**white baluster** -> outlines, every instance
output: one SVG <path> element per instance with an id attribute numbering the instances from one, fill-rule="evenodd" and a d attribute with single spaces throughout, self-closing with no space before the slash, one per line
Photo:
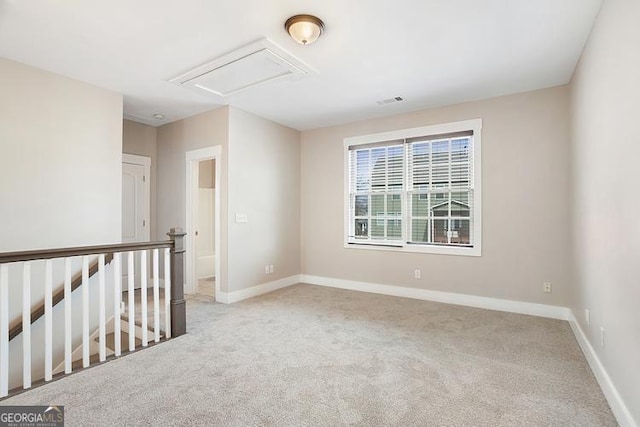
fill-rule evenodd
<path id="1" fill-rule="evenodd" d="M 106 359 L 106 315 L 105 311 L 106 307 L 105 280 L 105 255 L 100 253 L 99 258 L 98 270 L 99 282 L 99 358 L 100 362 L 104 362 Z"/>
<path id="2" fill-rule="evenodd" d="M 141 286 L 140 288 L 141 302 L 141 314 L 142 320 L 141 324 L 142 332 L 142 346 L 145 347 L 148 345 L 148 321 L 147 298 L 148 298 L 147 291 L 147 250 L 142 250 L 140 253 Z"/>
<path id="3" fill-rule="evenodd" d="M 90 365 L 90 354 L 89 331 L 89 256 L 83 256 L 82 277 L 82 333 L 83 355 L 83 367 L 86 368 Z"/>
<path id="4" fill-rule="evenodd" d="M 121 355 L 121 302 L 122 297 L 121 286 L 121 253 L 115 253 L 114 256 L 114 332 L 115 356 L 117 357 Z"/>
<path id="5" fill-rule="evenodd" d="M 159 343 L 160 337 L 160 315 L 159 292 L 159 251 L 157 248 L 153 250 L 153 295 L 154 307 L 153 311 L 154 315 L 154 341 Z"/>
<path id="6" fill-rule="evenodd" d="M 128 321 L 129 325 L 128 329 L 129 335 L 129 351 L 135 351 L 135 316 L 134 283 L 134 252 L 130 251 L 128 254 Z"/>
<path id="7" fill-rule="evenodd" d="M 9 320 L 8 283 L 8 267 L 5 263 L 0 266 L 0 397 L 8 396 L 9 350 L 8 330 Z"/>
<path id="8" fill-rule="evenodd" d="M 52 330 L 52 305 L 53 281 L 52 260 L 48 258 L 45 262 L 45 311 L 44 315 L 45 319 L 45 381 L 50 381 L 52 378 L 52 350 L 53 345 Z"/>
<path id="9" fill-rule="evenodd" d="M 165 307 L 165 323 L 166 337 L 167 339 L 171 337 L 171 330 L 170 307 L 170 302 L 171 278 L 170 255 L 170 249 L 165 247 L 164 256 L 164 293 L 165 299 L 164 303 Z"/>
<path id="10" fill-rule="evenodd" d="M 64 347 L 65 357 L 65 373 L 68 374 L 72 372 L 72 304 L 71 277 L 71 258 L 65 258 L 64 294 L 65 328 L 65 343 Z"/>
<path id="11" fill-rule="evenodd" d="M 32 379 L 31 376 L 31 319 L 31 266 L 30 262 L 24 262 L 23 267 L 23 308 L 22 312 L 23 342 L 23 388 L 26 389 L 30 388 Z"/>

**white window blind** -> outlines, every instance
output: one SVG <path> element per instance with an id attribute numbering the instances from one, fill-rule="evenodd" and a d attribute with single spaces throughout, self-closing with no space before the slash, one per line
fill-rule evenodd
<path id="1" fill-rule="evenodd" d="M 415 138 L 407 140 L 408 175 L 409 227 L 407 242 L 411 244 L 422 244 L 471 246 L 473 241 L 472 222 L 474 177 L 473 176 L 473 132 L 433 137 Z"/>
<path id="2" fill-rule="evenodd" d="M 363 147 L 358 147 L 350 151 L 350 210 L 352 218 L 350 232 L 350 238 L 361 242 L 396 243 L 402 240 L 403 234 L 402 203 L 403 199 L 405 166 L 405 152 L 404 141 L 391 141 L 386 143 Z"/>
<path id="3" fill-rule="evenodd" d="M 349 139 L 345 140 L 348 166 L 348 211 L 344 219 L 348 220 L 346 243 L 401 247 L 412 252 L 416 248 L 478 248 L 480 210 L 476 184 L 479 179 L 476 158 L 480 149 L 474 145 L 479 142 L 479 125 L 447 132 L 427 133 L 432 127 L 407 130 L 408 136 L 381 141 L 374 141 L 376 136 L 366 137 L 364 142 L 349 143 Z M 425 134 L 416 136 L 418 130 L 424 130 Z M 403 131 L 393 132 L 394 136 Z M 444 125 L 445 129 L 453 127 Z"/>

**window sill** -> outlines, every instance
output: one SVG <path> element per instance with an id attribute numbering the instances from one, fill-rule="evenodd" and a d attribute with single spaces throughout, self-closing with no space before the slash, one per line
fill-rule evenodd
<path id="1" fill-rule="evenodd" d="M 344 247 L 347 249 L 358 249 L 365 250 L 386 251 L 397 252 L 416 253 L 463 256 L 481 256 L 481 248 L 477 246 L 475 247 L 463 247 L 441 246 L 413 245 L 407 244 L 403 246 L 395 246 L 382 244 L 360 243 L 345 242 Z"/>

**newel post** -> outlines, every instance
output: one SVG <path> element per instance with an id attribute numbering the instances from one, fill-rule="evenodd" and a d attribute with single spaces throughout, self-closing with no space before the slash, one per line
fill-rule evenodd
<path id="1" fill-rule="evenodd" d="M 187 234 L 180 228 L 172 228 L 167 234 L 174 243 L 171 249 L 171 299 L 170 303 L 171 317 L 171 336 L 176 337 L 186 333 L 186 302 L 184 298 L 184 255 L 185 251 L 184 244 L 184 236 Z"/>

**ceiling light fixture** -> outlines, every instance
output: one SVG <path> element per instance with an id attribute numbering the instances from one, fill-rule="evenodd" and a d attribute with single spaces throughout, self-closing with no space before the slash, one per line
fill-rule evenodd
<path id="1" fill-rule="evenodd" d="M 296 42 L 303 45 L 307 45 L 316 41 L 324 31 L 324 22 L 315 16 L 303 14 L 304 15 L 296 15 L 289 18 L 285 23 L 285 29 Z"/>
<path id="2" fill-rule="evenodd" d="M 165 116 L 164 115 L 159 113 L 155 113 L 154 115 L 153 113 L 153 118 L 157 120 L 164 120 L 165 118 Z"/>

